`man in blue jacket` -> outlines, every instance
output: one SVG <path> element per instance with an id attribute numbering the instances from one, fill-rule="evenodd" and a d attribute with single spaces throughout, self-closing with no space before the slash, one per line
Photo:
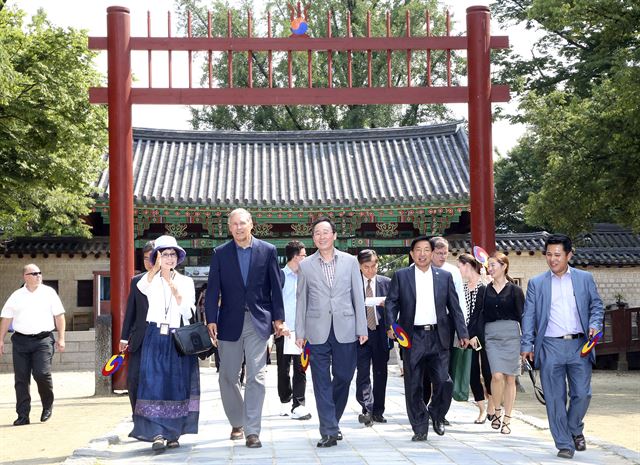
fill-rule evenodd
<path id="1" fill-rule="evenodd" d="M 535 362 L 540 371 L 550 429 L 558 451 L 558 457 L 572 459 L 575 451 L 586 451 L 586 444 L 583 432 L 584 420 L 591 398 L 591 380 L 592 364 L 595 360 L 595 351 L 591 352 L 588 357 L 581 357 L 581 349 L 588 339 L 601 330 L 604 312 L 602 301 L 598 293 L 594 279 L 590 273 L 570 267 L 569 262 L 572 256 L 572 244 L 569 237 L 557 233 L 548 237 L 545 243 L 545 254 L 549 270 L 531 279 L 528 284 L 522 322 L 521 352 L 523 357 Z M 569 387 L 569 402 L 567 403 L 567 382 Z"/>
<path id="2" fill-rule="evenodd" d="M 265 394 L 266 349 L 268 340 L 273 328 L 278 336 L 284 331 L 284 312 L 281 281 L 276 249 L 273 245 L 255 238 L 251 234 L 253 226 L 251 214 L 242 208 L 231 211 L 227 224 L 234 239 L 215 249 L 211 261 L 205 305 L 209 334 L 217 342 L 220 359 L 219 383 L 223 407 L 232 427 L 230 439 L 239 441 L 246 434 L 246 447 L 257 448 L 262 446 L 259 437 L 261 426 L 261 417 Z M 239 376 L 243 359 L 246 359 L 246 377 L 245 398 L 242 397 Z"/>

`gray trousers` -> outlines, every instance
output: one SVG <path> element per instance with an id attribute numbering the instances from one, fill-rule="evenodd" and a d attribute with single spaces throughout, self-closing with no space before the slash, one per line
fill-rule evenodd
<path id="1" fill-rule="evenodd" d="M 218 348 L 220 359 L 219 382 L 222 401 L 225 413 L 232 427 L 244 427 L 245 437 L 251 434 L 259 435 L 261 428 L 261 419 L 265 393 L 266 352 L 268 338 L 264 338 L 257 334 L 249 312 L 245 312 L 243 329 L 239 339 L 235 341 L 218 341 Z M 246 383 L 244 400 L 241 392 L 240 373 L 243 360 L 246 359 Z"/>
<path id="2" fill-rule="evenodd" d="M 590 385 L 592 368 L 589 358 L 580 356 L 580 348 L 586 342 L 586 338 L 567 340 L 545 337 L 542 345 L 540 374 L 546 402 L 546 407 L 551 433 L 557 448 L 575 450 L 573 437 L 582 434 L 584 425 L 583 420 L 588 408 L 592 394 Z"/>

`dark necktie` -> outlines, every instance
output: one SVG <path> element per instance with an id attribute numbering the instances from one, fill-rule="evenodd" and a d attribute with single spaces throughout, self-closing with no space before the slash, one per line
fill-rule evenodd
<path id="1" fill-rule="evenodd" d="M 375 308 L 374 306 L 367 306 L 366 309 L 367 325 L 369 330 L 375 330 L 377 325 L 376 323 Z M 373 297 L 373 291 L 371 285 L 371 279 L 368 279 L 366 290 L 366 297 Z"/>

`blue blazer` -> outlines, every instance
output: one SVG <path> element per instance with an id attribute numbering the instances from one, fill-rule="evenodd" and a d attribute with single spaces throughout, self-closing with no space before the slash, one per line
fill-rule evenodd
<path id="1" fill-rule="evenodd" d="M 468 338 L 468 332 L 451 274 L 443 269 L 432 266 L 434 297 L 436 312 L 438 337 L 443 348 L 447 350 L 452 347 L 452 328 L 456 330 L 459 338 Z M 414 328 L 416 300 L 415 265 L 410 266 L 397 271 L 393 276 L 385 302 L 386 320 L 387 325 L 396 321 L 407 333 L 412 341 Z"/>
<path id="2" fill-rule="evenodd" d="M 256 330 L 262 337 L 267 338 L 273 332 L 272 321 L 284 320 L 284 311 L 280 273 L 278 265 L 276 247 L 253 237 L 252 242 L 251 261 L 246 286 L 243 281 L 237 254 L 235 241 L 231 240 L 215 249 L 211 260 L 205 304 L 207 322 L 218 324 L 218 339 L 228 341 L 235 341 L 239 339 L 243 328 L 245 309 L 249 310 Z"/>
<path id="3" fill-rule="evenodd" d="M 549 270 L 529 280 L 522 320 L 521 352 L 534 352 L 534 361 L 536 366 L 540 366 L 540 350 L 535 349 L 541 347 L 549 320 L 551 300 L 551 286 L 552 272 Z M 570 273 L 580 322 L 584 335 L 588 334 L 590 327 L 601 331 L 604 315 L 604 309 L 602 301 L 597 291 L 596 285 L 591 273 L 570 267 Z M 595 349 L 589 355 L 591 361 L 595 363 Z"/>

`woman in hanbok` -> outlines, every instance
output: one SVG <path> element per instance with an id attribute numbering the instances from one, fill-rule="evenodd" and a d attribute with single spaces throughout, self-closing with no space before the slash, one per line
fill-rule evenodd
<path id="1" fill-rule="evenodd" d="M 198 356 L 180 354 L 176 348 L 172 332 L 183 324 L 189 324 L 195 301 L 195 290 L 193 280 L 175 271 L 175 267 L 185 259 L 186 253 L 171 236 L 162 236 L 155 240 L 155 247 L 150 257 L 153 268 L 142 277 L 137 284 L 140 291 L 147 296 L 149 304 L 145 336 L 143 340 L 137 401 L 133 417 L 135 426 L 129 436 L 144 441 L 152 442 L 152 450 L 160 452 L 167 448 L 179 447 L 179 438 L 184 434 L 196 434 L 198 430 L 200 392 Z"/>

